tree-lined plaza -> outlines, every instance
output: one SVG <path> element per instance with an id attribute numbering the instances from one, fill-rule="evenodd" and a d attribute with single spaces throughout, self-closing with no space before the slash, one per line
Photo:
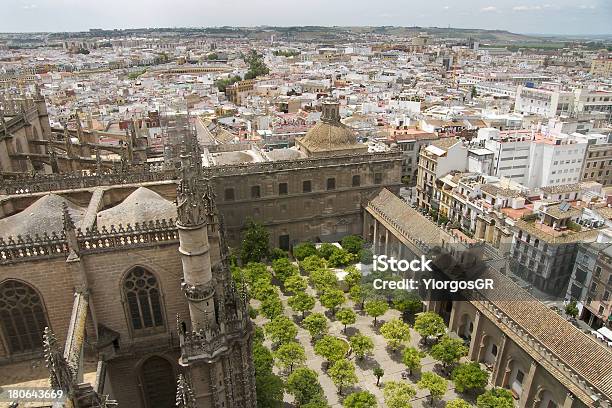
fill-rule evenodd
<path id="1" fill-rule="evenodd" d="M 488 372 L 477 363 L 470 363 L 465 358 L 469 349 L 463 340 L 448 334 L 444 320 L 435 313 L 422 312 L 422 302 L 416 294 L 403 291 L 375 291 L 371 284 L 373 276 L 365 277 L 353 264 L 371 257 L 360 237 L 346 237 L 340 245 L 303 243 L 293 248 L 293 259 L 284 251 L 267 249 L 261 242 L 267 242 L 265 230 L 253 223 L 248 234 L 256 241 L 245 245 L 258 254 L 242 267 L 234 266 L 233 274 L 236 284 L 246 292 L 251 300 L 251 314 L 257 327 L 255 347 L 255 363 L 258 376 L 258 407 L 281 407 L 283 403 L 305 408 L 346 407 L 362 408 L 375 407 L 401 408 L 427 406 L 502 408 L 514 406 L 512 395 L 506 390 L 488 389 Z"/>

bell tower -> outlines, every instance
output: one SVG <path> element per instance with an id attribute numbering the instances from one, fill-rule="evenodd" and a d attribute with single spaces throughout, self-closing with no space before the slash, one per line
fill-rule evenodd
<path id="1" fill-rule="evenodd" d="M 209 180 L 203 174 L 200 148 L 193 132 L 188 130 L 185 134 L 181 156 L 181 165 L 177 197 L 177 225 L 180 243 L 179 248 L 183 270 L 182 290 L 188 303 L 190 315 L 188 321 L 182 321 L 179 315 L 177 321 L 181 350 L 180 364 L 185 368 L 185 380 L 190 386 L 193 407 L 206 408 L 256 407 L 254 371 L 252 356 L 252 345 L 253 327 L 248 315 L 246 296 L 241 296 L 235 286 L 230 273 L 222 223 L 216 208 L 214 192 Z"/>

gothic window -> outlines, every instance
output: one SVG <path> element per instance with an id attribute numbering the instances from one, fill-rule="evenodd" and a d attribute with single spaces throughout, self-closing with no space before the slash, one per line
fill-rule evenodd
<path id="1" fill-rule="evenodd" d="M 129 272 L 125 278 L 123 284 L 123 289 L 125 294 L 130 324 L 135 331 L 139 331 L 147 329 L 164 329 L 164 323 L 159 285 L 156 277 L 150 272 L 140 267 L 136 267 Z"/>
<path id="2" fill-rule="evenodd" d="M 327 181 L 327 190 L 335 190 L 336 188 L 336 182 L 335 178 L 328 178 Z"/>
<path id="3" fill-rule="evenodd" d="M 353 175 L 352 178 L 352 186 L 355 187 L 359 187 L 360 185 L 360 175 Z"/>
<path id="4" fill-rule="evenodd" d="M 142 387 L 147 408 L 168 407 L 175 406 L 175 398 L 176 392 L 174 375 L 174 371 L 170 362 L 163 358 L 158 356 L 154 356 L 147 359 L 143 364 L 141 368 L 141 375 Z"/>
<path id="5" fill-rule="evenodd" d="M 233 201 L 235 198 L 234 188 L 226 188 L 225 191 L 225 201 Z"/>
<path id="6" fill-rule="evenodd" d="M 33 352 L 42 349 L 42 340 L 44 329 L 48 325 L 40 295 L 31 287 L 24 283 L 14 280 L 9 280 L 0 285 L 0 327 L 11 354 Z"/>

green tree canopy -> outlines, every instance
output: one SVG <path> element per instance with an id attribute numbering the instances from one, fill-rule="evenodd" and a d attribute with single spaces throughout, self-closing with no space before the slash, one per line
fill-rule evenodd
<path id="1" fill-rule="evenodd" d="M 319 383 L 317 373 L 313 370 L 305 367 L 301 367 L 292 372 L 287 378 L 286 387 L 288 393 L 294 396 L 297 403 L 302 406 L 324 395 L 323 390 Z"/>
<path id="2" fill-rule="evenodd" d="M 263 55 L 259 54 L 256 50 L 252 49 L 249 53 L 244 56 L 244 61 L 248 64 L 249 68 L 248 72 L 245 75 L 245 79 L 253 79 L 260 76 L 269 74 L 269 69 L 264 62 Z"/>
<path id="3" fill-rule="evenodd" d="M 349 345 L 344 341 L 339 338 L 327 335 L 317 341 L 314 347 L 314 353 L 324 358 L 329 364 L 333 364 L 337 361 L 344 359 L 349 349 Z"/>
<path id="4" fill-rule="evenodd" d="M 269 349 L 259 342 L 254 342 L 253 347 L 253 361 L 256 375 L 265 374 L 263 373 L 272 372 L 273 360 L 273 356 Z"/>
<path id="5" fill-rule="evenodd" d="M 495 388 L 485 392 L 477 398 L 477 408 L 513 408 L 514 406 L 513 397 L 510 391 L 502 388 Z"/>
<path id="6" fill-rule="evenodd" d="M 383 392 L 384 400 L 388 408 L 410 408 L 411 406 L 410 402 L 416 395 L 415 389 L 405 382 L 394 381 L 390 381 L 384 384 Z"/>
<path id="7" fill-rule="evenodd" d="M 455 384 L 456 391 L 464 393 L 468 392 L 484 390 L 488 382 L 488 372 L 481 369 L 479 364 L 475 362 L 461 364 L 454 369 L 451 376 Z"/>
<path id="8" fill-rule="evenodd" d="M 412 315 L 421 311 L 423 307 L 422 299 L 417 294 L 413 292 L 409 292 L 405 290 L 398 290 L 393 293 L 393 307 L 397 310 L 403 313 L 408 313 Z"/>
<path id="9" fill-rule="evenodd" d="M 344 280 L 349 288 L 349 289 L 355 286 L 360 284 L 362 280 L 362 274 L 353 264 L 345 269 L 345 272 L 347 272 L 347 274 L 344 279 Z"/>
<path id="10" fill-rule="evenodd" d="M 258 300 L 263 301 L 271 297 L 278 297 L 278 288 L 274 286 L 265 279 L 260 279 L 256 281 L 251 285 L 250 293 L 253 298 Z"/>
<path id="11" fill-rule="evenodd" d="M 239 76 L 235 76 L 225 79 L 220 79 L 215 81 L 214 84 L 220 92 L 224 93 L 229 85 L 231 85 L 242 80 L 243 79 Z"/>
<path id="12" fill-rule="evenodd" d="M 410 340 L 410 326 L 402 321 L 401 319 L 397 318 L 388 321 L 381 326 L 380 331 L 381 334 L 386 341 L 389 346 L 392 350 L 396 350 L 404 344 Z"/>
<path id="13" fill-rule="evenodd" d="M 256 331 L 255 340 L 253 346 L 253 359 L 255 371 L 256 388 L 257 396 L 257 403 L 259 407 L 280 408 L 282 404 L 284 387 L 282 380 L 272 372 L 273 358 L 272 354 L 269 349 L 262 344 L 263 339 L 260 331 Z"/>
<path id="14" fill-rule="evenodd" d="M 458 398 L 450 401 L 446 403 L 445 408 L 472 408 L 472 405 L 462 399 Z"/>
<path id="15" fill-rule="evenodd" d="M 281 408 L 283 404 L 284 386 L 282 379 L 271 372 L 255 376 L 256 388 L 257 407 L 274 408 Z"/>
<path id="16" fill-rule="evenodd" d="M 425 389 L 429 390 L 431 400 L 432 404 L 436 401 L 442 398 L 446 392 L 448 387 L 448 384 L 446 380 L 440 376 L 432 372 L 424 372 L 421 377 L 417 385 L 419 389 Z"/>
<path id="17" fill-rule="evenodd" d="M 310 333 L 311 337 L 315 338 L 324 334 L 327 333 L 328 327 L 328 320 L 324 314 L 320 313 L 313 313 L 304 319 L 302 323 L 304 327 Z"/>
<path id="18" fill-rule="evenodd" d="M 416 317 L 414 325 L 414 329 L 424 338 L 431 336 L 439 336 L 445 334 L 447 329 L 442 317 L 437 314 L 433 312 L 425 312 L 420 314 Z"/>
<path id="19" fill-rule="evenodd" d="M 292 373 L 294 366 L 304 364 L 306 360 L 306 355 L 303 347 L 299 343 L 292 341 L 293 342 L 284 343 L 275 351 L 274 355 L 278 367 L 286 369 L 288 368 Z"/>
<path id="20" fill-rule="evenodd" d="M 318 248 L 319 253 L 324 259 L 329 260 L 329 259 L 337 248 L 336 246 L 330 243 L 324 243 Z"/>
<path id="21" fill-rule="evenodd" d="M 565 307 L 565 312 L 567 315 L 575 318 L 578 314 L 577 302 L 574 300 L 570 301 Z"/>
<path id="22" fill-rule="evenodd" d="M 256 282 L 260 282 L 271 283 L 272 276 L 270 272 L 267 268 L 265 264 L 258 262 L 249 262 L 240 270 L 242 275 L 244 276 L 248 284 L 251 285 L 255 284 Z"/>
<path id="23" fill-rule="evenodd" d="M 275 260 L 283 258 L 288 258 L 289 256 L 288 252 L 280 248 L 275 248 L 270 251 L 270 259 Z"/>
<path id="24" fill-rule="evenodd" d="M 308 256 L 301 261 L 300 265 L 304 270 L 308 274 L 309 274 L 318 269 L 323 269 L 327 268 L 327 261 L 323 258 L 317 254 Z"/>
<path id="25" fill-rule="evenodd" d="M 317 269 L 310 273 L 310 283 L 318 292 L 322 292 L 329 288 L 337 288 L 337 278 L 335 274 L 330 270 L 325 268 L 326 269 Z"/>
<path id="26" fill-rule="evenodd" d="M 364 242 L 363 238 L 357 235 L 350 235 L 344 237 L 341 241 L 342 248 L 349 252 L 353 254 L 358 254 L 363 247 Z"/>
<path id="27" fill-rule="evenodd" d="M 305 316 L 305 312 L 309 311 L 313 309 L 315 305 L 315 298 L 309 295 L 305 292 L 300 292 L 293 296 L 288 299 L 288 304 L 293 310 L 297 312 L 301 312 L 303 319 Z"/>
<path id="28" fill-rule="evenodd" d="M 356 334 L 349 338 L 350 345 L 353 351 L 358 359 L 363 359 L 367 355 L 371 354 L 374 348 L 374 344 L 372 339 L 366 335 L 360 334 Z"/>
<path id="29" fill-rule="evenodd" d="M 377 403 L 375 395 L 367 391 L 362 391 L 360 392 L 356 392 L 349 395 L 344 399 L 343 404 L 344 408 L 377 408 Z"/>
<path id="30" fill-rule="evenodd" d="M 430 352 L 431 356 L 437 360 L 442 362 L 445 368 L 452 364 L 458 362 L 461 357 L 465 356 L 468 352 L 468 348 L 466 347 L 461 339 L 453 339 L 445 335 L 439 342 L 432 347 Z"/>
<path id="31" fill-rule="evenodd" d="M 338 312 L 337 311 L 335 316 L 344 326 L 344 332 L 346 332 L 347 325 L 351 325 L 355 323 L 357 315 L 356 314 L 352 309 L 346 308 L 342 308 Z"/>
<path id="32" fill-rule="evenodd" d="M 242 263 L 255 262 L 259 262 L 267 258 L 269 251 L 269 234 L 263 225 L 257 223 L 252 220 L 247 220 L 246 229 L 243 235 L 240 254 Z"/>
<path id="33" fill-rule="evenodd" d="M 271 320 L 279 316 L 283 313 L 283 306 L 281 301 L 277 294 L 266 298 L 262 301 L 260 309 L 263 315 L 267 318 Z"/>
<path id="34" fill-rule="evenodd" d="M 278 258 L 272 262 L 272 268 L 277 279 L 283 284 L 288 278 L 292 276 L 299 275 L 299 271 L 297 266 L 293 265 L 288 258 Z"/>
<path id="35" fill-rule="evenodd" d="M 375 296 L 374 295 L 374 290 L 371 284 L 367 283 L 361 283 L 350 288 L 349 293 L 350 298 L 355 302 L 360 304 L 360 307 L 363 311 L 365 307 L 365 302 L 368 300 L 374 300 Z"/>
<path id="36" fill-rule="evenodd" d="M 388 305 L 386 301 L 382 300 L 370 300 L 365 302 L 365 311 L 369 316 L 374 318 L 374 327 L 377 323 L 377 318 L 385 314 L 388 309 Z"/>
<path id="37" fill-rule="evenodd" d="M 285 343 L 289 342 L 294 341 L 297 335 L 297 328 L 293 321 L 286 316 L 280 315 L 264 325 L 264 331 L 267 337 L 272 341 L 276 343 Z"/>
<path id="38" fill-rule="evenodd" d="M 352 262 L 356 259 L 356 255 L 354 255 L 344 249 L 335 247 L 331 255 L 328 260 L 329 265 L 332 267 L 336 267 L 345 266 Z"/>
<path id="39" fill-rule="evenodd" d="M 413 347 L 407 347 L 403 353 L 403 362 L 408 369 L 410 374 L 421 369 L 421 358 L 425 357 L 425 353 Z"/>
<path id="40" fill-rule="evenodd" d="M 298 275 L 293 275 L 288 278 L 284 283 L 284 288 L 288 291 L 294 294 L 301 293 L 305 291 L 307 287 L 307 283 L 305 279 Z"/>
<path id="41" fill-rule="evenodd" d="M 292 253 L 295 258 L 299 261 L 301 261 L 310 256 L 315 255 L 319 255 L 314 244 L 310 242 L 304 242 L 293 247 Z"/>
<path id="42" fill-rule="evenodd" d="M 325 288 L 319 300 L 322 305 L 331 311 L 332 315 L 335 315 L 336 308 L 344 303 L 346 299 L 342 290 L 337 289 L 327 287 L 329 288 Z"/>
<path id="43" fill-rule="evenodd" d="M 350 361 L 345 359 L 339 359 L 332 364 L 327 373 L 337 387 L 340 394 L 342 394 L 343 387 L 350 386 L 358 382 L 358 379 L 355 372 L 355 368 L 354 364 Z"/>

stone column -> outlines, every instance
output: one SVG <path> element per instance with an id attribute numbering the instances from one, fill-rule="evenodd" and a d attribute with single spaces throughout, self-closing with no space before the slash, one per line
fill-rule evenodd
<path id="1" fill-rule="evenodd" d="M 449 331 L 456 331 L 454 328 L 457 317 L 458 312 L 457 311 L 457 303 L 456 301 L 452 301 L 452 307 L 450 315 L 449 324 Z"/>
<path id="2" fill-rule="evenodd" d="M 522 387 L 522 392 L 519 401 L 519 408 L 525 408 L 529 400 L 529 394 L 530 394 L 533 382 L 537 368 L 537 363 L 534 361 L 532 361 L 529 371 L 523 382 Z"/>
<path id="3" fill-rule="evenodd" d="M 388 229 L 385 228 L 385 248 L 384 253 L 388 255 L 389 233 Z"/>
<path id="4" fill-rule="evenodd" d="M 373 216 L 374 228 L 373 248 L 373 250 L 374 254 L 378 255 L 379 254 L 378 247 L 379 243 L 378 236 L 378 220 L 374 217 Z"/>
<path id="5" fill-rule="evenodd" d="M 501 344 L 498 348 L 498 351 L 494 365 L 491 380 L 493 386 L 497 386 L 498 382 L 498 378 L 500 371 L 501 364 L 503 360 L 506 347 L 507 340 L 507 336 L 504 334 L 502 334 Z"/>
<path id="6" fill-rule="evenodd" d="M 480 330 L 481 329 L 480 324 L 481 314 L 478 310 L 475 315 L 474 324 L 468 356 L 468 358 L 473 361 L 476 360 L 479 349 L 481 339 L 480 338 Z"/>

